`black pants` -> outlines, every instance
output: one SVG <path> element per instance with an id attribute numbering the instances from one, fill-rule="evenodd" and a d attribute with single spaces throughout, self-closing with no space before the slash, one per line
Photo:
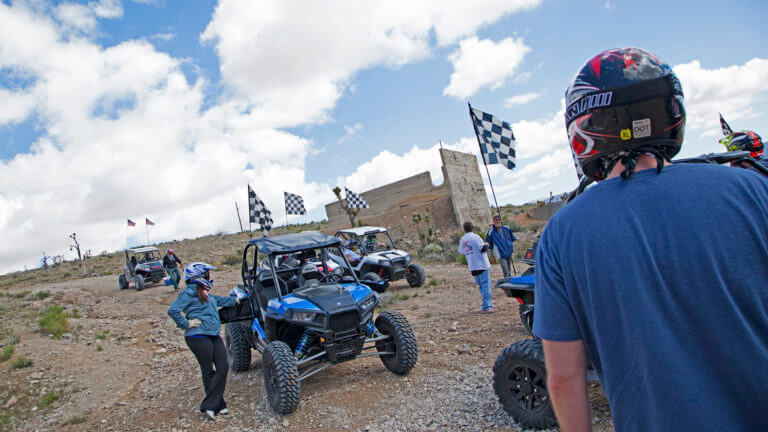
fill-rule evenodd
<path id="1" fill-rule="evenodd" d="M 185 337 L 186 344 L 196 357 L 200 367 L 204 387 L 206 395 L 200 406 L 201 411 L 211 410 L 217 412 L 227 407 L 223 397 L 225 389 L 228 371 L 228 364 L 225 346 L 220 336 L 206 336 L 204 337 Z"/>

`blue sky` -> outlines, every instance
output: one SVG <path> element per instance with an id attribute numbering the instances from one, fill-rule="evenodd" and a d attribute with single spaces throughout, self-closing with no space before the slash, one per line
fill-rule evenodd
<path id="1" fill-rule="evenodd" d="M 479 3 L 452 0 L 287 2 L 276 0 L 205 1 L 121 0 L 57 1 L 0 1 L 0 177 L 0 235 L 19 249 L 0 251 L 0 273 L 38 264 L 42 252 L 70 257 L 66 236 L 73 231 L 91 251 L 115 250 L 144 241 L 143 225 L 129 231 L 124 219 L 156 221 L 150 235 L 152 242 L 237 230 L 233 202 L 245 207 L 245 184 L 250 183 L 282 223 L 282 191 L 303 195 L 310 214 L 289 219 L 294 222 L 323 219 L 335 184 L 361 192 L 428 169 L 439 183 L 438 139 L 449 148 L 478 152 L 467 110 L 467 103 L 510 121 L 518 140 L 518 167 L 511 172 L 492 165 L 491 172 L 500 203 L 520 203 L 574 188 L 575 176 L 562 121 L 562 93 L 586 59 L 605 49 L 629 45 L 652 50 L 672 65 L 683 83 L 689 122 L 682 156 L 720 151 L 717 112 L 722 112 L 735 129 L 751 129 L 768 136 L 768 53 L 765 46 L 765 2 L 643 1 L 490 0 Z"/>

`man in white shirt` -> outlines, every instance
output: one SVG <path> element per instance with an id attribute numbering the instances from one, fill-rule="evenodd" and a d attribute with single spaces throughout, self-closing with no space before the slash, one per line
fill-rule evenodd
<path id="1" fill-rule="evenodd" d="M 465 232 L 459 243 L 458 252 L 465 255 L 470 271 L 478 285 L 482 299 L 482 307 L 481 312 L 486 313 L 494 313 L 497 309 L 493 305 L 491 297 L 490 263 L 487 255 L 488 243 L 483 241 L 481 237 L 473 232 L 473 224 L 468 221 L 463 223 L 463 228 Z"/>

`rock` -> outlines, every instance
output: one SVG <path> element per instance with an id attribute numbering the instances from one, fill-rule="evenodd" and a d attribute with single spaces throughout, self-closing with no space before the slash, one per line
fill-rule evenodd
<path id="1" fill-rule="evenodd" d="M 72 335 L 73 334 L 67 333 L 63 333 L 61 337 L 62 339 L 67 340 L 71 339 Z"/>
<path id="2" fill-rule="evenodd" d="M 289 425 L 289 421 L 286 419 L 284 419 L 282 423 L 283 427 L 288 427 Z"/>
<path id="3" fill-rule="evenodd" d="M 4 408 L 9 408 L 13 406 L 18 400 L 16 396 L 11 396 L 7 402 L 5 403 Z"/>
<path id="4" fill-rule="evenodd" d="M 456 332 L 458 330 L 457 326 L 454 325 L 449 328 L 449 331 L 454 332 Z"/>

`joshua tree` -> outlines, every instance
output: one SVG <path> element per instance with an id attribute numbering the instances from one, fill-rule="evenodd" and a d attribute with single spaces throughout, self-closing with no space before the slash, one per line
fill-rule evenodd
<path id="1" fill-rule="evenodd" d="M 84 276 L 85 278 L 86 274 L 79 243 L 76 238 L 76 233 L 72 233 L 69 237 L 74 241 L 74 245 L 70 245 L 70 251 L 75 250 L 77 251 L 78 259 L 81 265 L 83 277 Z"/>
<path id="2" fill-rule="evenodd" d="M 355 226 L 355 217 L 359 214 L 359 209 L 349 208 L 348 204 L 346 200 L 342 200 L 341 193 L 341 188 L 337 186 L 332 189 L 334 194 L 339 202 L 342 208 L 346 211 L 350 221 L 351 227 L 354 228 Z"/>

